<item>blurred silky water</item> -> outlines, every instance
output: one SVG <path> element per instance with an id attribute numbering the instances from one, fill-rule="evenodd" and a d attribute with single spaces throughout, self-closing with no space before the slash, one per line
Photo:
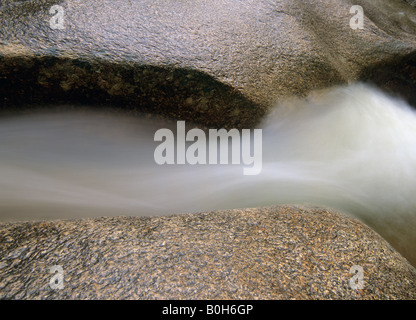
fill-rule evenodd
<path id="1" fill-rule="evenodd" d="M 303 100 L 296 99 L 280 104 L 272 111 L 258 128 L 262 128 L 262 169 L 260 174 L 249 176 L 242 174 L 242 164 L 159 165 L 155 162 L 154 153 L 160 142 L 154 140 L 154 133 L 161 128 L 169 128 L 175 133 L 177 123 L 145 118 L 130 117 L 88 110 L 40 113 L 2 117 L 0 121 L 0 221 L 64 219 L 103 216 L 131 215 L 136 216 L 164 215 L 232 208 L 243 208 L 279 204 L 311 204 L 335 208 L 359 218 L 383 236 L 415 265 L 416 257 L 416 112 L 404 102 L 361 83 L 316 92 Z"/>

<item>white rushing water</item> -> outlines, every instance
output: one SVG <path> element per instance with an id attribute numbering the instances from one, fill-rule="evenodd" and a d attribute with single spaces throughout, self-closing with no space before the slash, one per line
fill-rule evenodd
<path id="1" fill-rule="evenodd" d="M 411 260 L 416 261 L 416 112 L 403 102 L 388 96 L 374 88 L 361 84 L 355 84 L 315 93 L 305 100 L 292 101 L 278 106 L 264 121 L 260 127 L 263 131 L 263 154 L 262 173 L 254 176 L 244 176 L 240 165 L 156 165 L 154 158 L 154 150 L 160 143 L 153 140 L 155 132 L 161 128 L 170 128 L 175 131 L 176 123 L 169 124 L 153 120 L 123 117 L 90 111 L 54 113 L 38 113 L 29 115 L 0 118 L 0 221 L 60 219 L 102 216 L 135 215 L 145 216 L 291 203 L 324 205 L 349 213 L 363 220 L 392 243 Z"/>

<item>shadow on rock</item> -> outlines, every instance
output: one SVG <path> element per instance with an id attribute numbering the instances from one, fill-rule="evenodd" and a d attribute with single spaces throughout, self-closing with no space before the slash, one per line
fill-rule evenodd
<path id="1" fill-rule="evenodd" d="M 372 83 L 386 91 L 405 100 L 414 107 L 416 107 L 416 52 L 412 52 L 411 54 L 406 55 L 371 65 L 363 69 L 359 77 L 361 80 Z"/>
<path id="2" fill-rule="evenodd" d="M 209 127 L 226 128 L 250 128 L 257 124 L 266 111 L 266 107 L 256 104 L 232 87 L 216 80 L 211 76 L 203 72 L 190 69 L 161 66 L 142 65 L 135 63 L 112 63 L 98 60 L 90 61 L 77 59 L 50 57 L 10 57 L 2 56 L 0 60 L 0 94 L 1 98 L 0 107 L 4 111 L 19 110 L 26 105 L 68 103 L 96 105 L 103 104 L 114 106 L 128 112 L 143 112 L 157 114 L 176 119 L 195 122 Z"/>

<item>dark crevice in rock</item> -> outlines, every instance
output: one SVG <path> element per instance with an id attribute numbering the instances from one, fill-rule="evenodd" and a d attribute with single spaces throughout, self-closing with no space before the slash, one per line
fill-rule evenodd
<path id="1" fill-rule="evenodd" d="M 11 13 L 16 16 L 26 16 L 35 13 L 39 11 L 43 11 L 48 12 L 51 6 L 61 4 L 64 0 L 13 0 L 5 2 L 0 3 L 0 12 L 7 13 Z"/>
<path id="2" fill-rule="evenodd" d="M 56 104 L 109 105 L 127 112 L 150 113 L 181 120 L 190 121 L 209 127 L 222 128 L 251 128 L 258 123 L 266 111 L 266 107 L 254 103 L 237 90 L 218 81 L 206 73 L 190 69 L 161 66 L 142 65 L 134 63 L 112 63 L 96 59 L 92 61 L 46 56 L 27 57 L 23 56 L 0 56 L 0 111 L 18 111 L 28 105 Z"/>
<path id="3" fill-rule="evenodd" d="M 405 2 L 406 2 L 411 5 L 411 6 L 416 7 L 416 1 L 414 0 L 401 0 Z"/>
<path id="4" fill-rule="evenodd" d="M 381 88 L 387 92 L 403 99 L 416 108 L 416 51 L 410 54 L 398 57 L 365 67 L 361 72 L 359 77 L 361 81 L 369 82 Z"/>

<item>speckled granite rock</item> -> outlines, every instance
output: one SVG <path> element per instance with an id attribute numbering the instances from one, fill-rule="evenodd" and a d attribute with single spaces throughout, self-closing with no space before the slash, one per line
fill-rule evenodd
<path id="1" fill-rule="evenodd" d="M 351 30 L 349 26 L 351 1 L 333 0 L 249 1 L 215 0 L 195 2 L 148 0 L 136 1 L 122 0 L 2 0 L 0 6 L 0 109 L 21 108 L 20 104 L 70 102 L 120 104 L 128 110 L 151 112 L 217 127 L 252 127 L 275 100 L 292 95 L 303 95 L 314 89 L 358 79 L 375 80 L 378 84 L 413 97 L 415 80 L 415 10 L 404 1 L 382 0 L 358 0 L 353 2 L 363 6 L 366 16 L 364 30 Z M 157 218 L 107 218 L 35 223 L 0 224 L 0 298 L 31 299 L 42 298 L 77 299 L 90 298 L 193 299 L 197 298 L 328 299 L 416 299 L 415 269 L 374 232 L 355 220 L 319 209 L 282 207 L 228 211 Z M 65 30 L 54 30 L 49 27 L 50 7 L 58 3 L 64 8 Z M 365 277 L 364 289 L 356 291 L 348 287 L 352 265 L 362 265 Z M 48 270 L 54 265 L 61 265 L 64 272 L 64 290 L 52 290 L 48 284 L 52 276 Z"/>
<path id="2" fill-rule="evenodd" d="M 0 105 L 9 107 L 28 102 L 38 103 L 67 101 L 120 104 L 130 111 L 152 112 L 216 127 L 252 127 L 273 103 L 280 98 L 295 95 L 304 95 L 311 90 L 362 78 L 366 79 L 385 62 L 390 75 L 390 61 L 407 56 L 415 51 L 416 10 L 404 1 L 382 0 L 358 0 L 353 3 L 363 7 L 366 15 L 364 30 L 353 30 L 349 27 L 351 2 L 335 0 L 320 1 L 308 0 L 253 1 L 215 0 L 204 1 L 146 0 L 139 1 L 119 0 L 53 0 L 3 0 L 0 5 Z M 51 29 L 49 22 L 52 17 L 48 10 L 55 4 L 62 5 L 65 29 Z M 400 66 L 392 71 L 408 72 L 399 77 L 410 78 L 414 72 L 415 67 Z M 407 63 L 412 66 L 415 59 Z"/>
<path id="3" fill-rule="evenodd" d="M 7 299 L 222 299 L 416 299 L 416 270 L 373 231 L 354 219 L 316 207 L 281 206 L 255 209 L 235 210 L 150 218 L 135 218 L 123 217 L 60 221 L 0 224 L 0 298 Z M 364 273 L 364 288 L 359 290 L 350 288 L 350 268 L 355 265 L 362 266 Z M 48 272 L 53 265 L 60 265 L 63 270 L 63 289 L 51 289 L 50 281 L 54 275 Z"/>

